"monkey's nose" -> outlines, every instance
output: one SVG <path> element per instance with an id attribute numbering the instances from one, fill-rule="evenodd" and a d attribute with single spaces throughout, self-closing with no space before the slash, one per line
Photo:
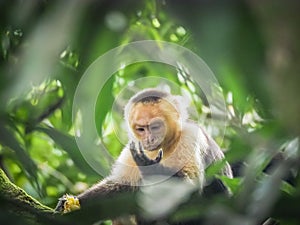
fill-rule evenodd
<path id="1" fill-rule="evenodd" d="M 153 138 L 148 138 L 146 142 L 148 146 L 149 145 L 150 145 L 154 143 L 155 139 Z"/>

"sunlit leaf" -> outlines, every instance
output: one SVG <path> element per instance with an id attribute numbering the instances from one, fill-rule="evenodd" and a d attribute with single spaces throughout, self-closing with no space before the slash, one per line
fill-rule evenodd
<path id="1" fill-rule="evenodd" d="M 14 151 L 17 158 L 26 171 L 26 175 L 29 176 L 31 182 L 39 189 L 40 186 L 37 179 L 37 167 L 35 163 L 24 148 L 15 137 L 14 133 L 13 133 L 10 128 L 9 130 L 1 120 L 0 123 L 0 143 L 1 145 L 9 147 L 10 149 Z"/>
<path id="2" fill-rule="evenodd" d="M 112 78 L 108 80 L 99 94 L 95 109 L 95 121 L 97 129 L 98 132 L 101 137 L 102 135 L 102 126 L 105 119 L 106 115 L 109 110 L 111 110 L 114 99 L 114 96 L 113 96 L 111 92 L 113 87 L 114 79 Z M 111 93 L 111 94 L 108 95 L 107 93 Z"/>
<path id="3" fill-rule="evenodd" d="M 216 175 L 217 179 L 218 178 L 224 182 L 224 183 L 230 190 L 233 194 L 238 194 L 240 190 L 242 183 L 243 179 L 239 177 L 231 178 L 226 177 L 228 176 L 224 176 Z"/>
<path id="4" fill-rule="evenodd" d="M 45 133 L 54 140 L 57 145 L 58 145 L 69 154 L 70 157 L 78 167 L 79 168 L 87 174 L 95 175 L 95 171 L 91 169 L 91 168 L 84 159 L 81 154 L 76 143 L 75 138 L 67 134 L 65 134 L 53 128 L 45 126 L 41 126 L 35 129 L 37 130 Z"/>

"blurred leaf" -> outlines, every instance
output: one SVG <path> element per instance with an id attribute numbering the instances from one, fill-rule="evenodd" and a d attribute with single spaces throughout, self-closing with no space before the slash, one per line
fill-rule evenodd
<path id="1" fill-rule="evenodd" d="M 283 193 L 282 193 L 278 201 L 274 204 L 271 215 L 275 218 L 282 220 L 283 220 L 283 224 L 299 225 L 300 217 L 299 211 L 300 207 L 300 197 L 299 192 L 297 195 L 293 195 L 293 196 Z"/>
<path id="2" fill-rule="evenodd" d="M 154 177 L 151 180 L 151 176 L 150 179 L 145 180 L 146 185 L 141 188 L 141 192 L 139 192 L 138 196 L 138 202 L 142 209 L 145 217 L 150 219 L 154 219 L 164 217 L 169 214 L 173 212 L 179 205 L 185 202 L 189 199 L 190 195 L 196 191 L 197 187 L 187 182 L 183 182 L 175 178 L 168 179 L 163 182 L 158 182 L 161 178 L 158 179 Z M 159 205 L 161 207 L 152 207 L 155 205 Z"/>
<path id="3" fill-rule="evenodd" d="M 247 95 L 248 92 L 247 87 L 245 83 L 244 76 L 240 76 L 242 75 L 237 71 L 235 67 L 234 67 L 229 64 L 224 64 L 222 68 L 221 73 L 224 75 L 220 78 L 225 88 L 233 93 L 233 103 L 234 107 L 238 109 L 238 112 L 243 113 L 248 107 L 246 103 Z"/>
<path id="4" fill-rule="evenodd" d="M 113 85 L 115 80 L 112 76 L 105 84 L 100 93 L 99 94 L 96 104 L 95 111 L 95 121 L 97 130 L 99 134 L 99 136 L 102 136 L 102 127 L 106 117 L 107 113 L 111 110 L 114 99 L 114 97 L 112 93 L 113 87 Z"/>
<path id="5" fill-rule="evenodd" d="M 79 64 L 79 58 L 78 53 L 77 53 L 73 51 L 68 48 L 67 47 L 60 55 L 60 59 L 63 64 L 64 65 L 69 68 L 75 71 Z"/>
<path id="6" fill-rule="evenodd" d="M 290 158 L 299 158 L 300 156 L 299 141 L 299 137 L 297 137 L 293 139 L 286 142 L 283 147 L 284 147 L 284 152 L 285 156 L 287 159 Z"/>
<path id="7" fill-rule="evenodd" d="M 210 178 L 214 176 L 219 173 L 220 173 L 220 172 L 224 167 L 226 163 L 226 160 L 221 160 L 211 164 L 206 168 L 205 173 L 208 178 Z"/>
<path id="8" fill-rule="evenodd" d="M 239 177 L 231 178 L 226 177 L 228 176 L 223 176 L 217 175 L 215 176 L 220 179 L 231 191 L 234 195 L 238 194 L 240 190 L 243 179 L 244 178 L 237 178 Z"/>
<path id="9" fill-rule="evenodd" d="M 17 158 L 20 162 L 22 166 L 25 170 L 27 173 L 25 174 L 29 177 L 29 181 L 33 183 L 35 187 L 37 187 L 41 192 L 39 183 L 37 177 L 37 167 L 35 163 L 31 158 L 29 155 L 22 146 L 21 147 L 20 141 L 17 140 L 13 132 L 9 129 L 6 126 L 1 120 L 0 123 L 0 141 L 1 145 L 9 147 L 10 149 L 14 151 Z"/>
<path id="10" fill-rule="evenodd" d="M 12 116 L 15 121 L 23 123 L 25 126 L 26 132 L 30 132 L 33 128 L 43 120 L 51 116 L 56 110 L 62 106 L 64 99 L 64 93 L 62 88 L 60 82 L 56 80 L 48 81 L 43 82 L 40 86 L 34 87 L 25 97 L 21 97 L 11 102 L 10 104 L 8 113 Z"/>
<path id="11" fill-rule="evenodd" d="M 287 182 L 286 181 L 282 181 L 281 188 L 281 190 L 291 195 L 295 193 L 296 189 L 296 188 Z"/>
<path id="12" fill-rule="evenodd" d="M 70 157 L 74 162 L 78 168 L 82 170 L 84 173 L 92 175 L 96 175 L 96 172 L 90 167 L 82 156 L 81 153 L 78 148 L 75 138 L 67 134 L 65 134 L 55 129 L 48 126 L 40 126 L 35 129 L 42 132 L 43 132 L 53 139 L 57 145 L 58 145 L 69 154 Z"/>
<path id="13" fill-rule="evenodd" d="M 63 131 L 67 133 L 71 128 L 73 124 L 72 117 L 72 105 L 74 96 L 80 77 L 81 71 L 75 71 L 67 67 L 60 65 L 57 68 L 55 78 L 59 84 L 60 84 L 63 91 L 64 96 L 64 101 L 60 108 L 59 108 L 58 112 L 55 111 L 49 118 L 51 122 L 58 129 Z"/>

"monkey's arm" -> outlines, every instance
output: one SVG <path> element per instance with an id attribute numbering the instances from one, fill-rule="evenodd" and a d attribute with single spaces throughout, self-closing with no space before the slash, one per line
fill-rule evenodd
<path id="1" fill-rule="evenodd" d="M 214 141 L 212 137 L 208 135 L 208 134 L 204 129 L 200 127 L 201 130 L 206 139 L 208 146 L 204 153 L 203 152 L 204 161 L 206 165 L 206 167 L 213 163 L 224 160 L 225 157 L 223 152 L 220 148 L 218 144 Z M 230 178 L 234 177 L 233 176 L 231 167 L 227 161 L 226 161 L 224 166 L 221 172 L 221 174 L 226 176 Z"/>
<path id="2" fill-rule="evenodd" d="M 136 188 L 134 187 L 124 183 L 120 183 L 116 181 L 108 180 L 110 179 L 106 179 L 96 184 L 90 188 L 83 192 L 77 196 L 79 200 L 81 205 L 83 205 L 89 202 L 89 201 L 93 201 L 95 197 L 108 196 L 123 192 L 132 191 Z"/>
<path id="3" fill-rule="evenodd" d="M 119 193 L 123 192 L 132 191 L 136 189 L 137 187 L 130 186 L 124 183 L 120 183 L 107 179 L 104 180 L 88 189 L 77 196 L 67 195 L 62 196 L 59 200 L 55 209 L 55 211 L 63 213 L 66 213 L 80 208 L 95 200 L 95 198 L 98 198 L 102 196 L 110 196 Z"/>

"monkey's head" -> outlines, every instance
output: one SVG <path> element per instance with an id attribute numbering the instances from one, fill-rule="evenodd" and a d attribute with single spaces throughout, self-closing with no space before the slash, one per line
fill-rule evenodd
<path id="1" fill-rule="evenodd" d="M 141 142 L 145 150 L 151 151 L 163 148 L 178 139 L 181 131 L 182 121 L 186 119 L 187 115 L 186 108 L 180 96 L 174 96 L 166 92 L 164 92 L 154 89 L 147 89 L 140 92 L 131 98 L 125 108 L 125 117 L 129 131 L 130 137 L 133 140 Z"/>

